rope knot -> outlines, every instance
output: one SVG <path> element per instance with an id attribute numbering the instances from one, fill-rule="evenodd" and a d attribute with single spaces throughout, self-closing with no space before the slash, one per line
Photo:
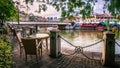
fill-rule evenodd
<path id="1" fill-rule="evenodd" d="M 75 48 L 75 52 L 78 53 L 79 53 L 83 52 L 83 48 L 79 46 L 76 46 Z"/>

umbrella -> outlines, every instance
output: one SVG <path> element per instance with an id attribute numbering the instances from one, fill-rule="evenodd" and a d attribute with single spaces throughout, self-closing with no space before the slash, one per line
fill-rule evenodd
<path id="1" fill-rule="evenodd" d="M 113 26 L 119 26 L 119 25 L 116 21 Z"/>
<path id="2" fill-rule="evenodd" d="M 106 24 L 102 21 L 103 22 L 99 22 L 98 25 L 106 26 Z"/>
<path id="3" fill-rule="evenodd" d="M 79 27 L 79 23 L 75 23 L 75 27 Z"/>

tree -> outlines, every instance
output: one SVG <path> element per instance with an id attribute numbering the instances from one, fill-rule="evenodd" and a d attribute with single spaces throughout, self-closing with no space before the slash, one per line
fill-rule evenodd
<path id="1" fill-rule="evenodd" d="M 25 7 L 28 7 L 27 3 L 28 4 L 34 5 L 33 4 L 33 2 L 38 1 L 36 2 L 40 3 L 38 7 L 39 7 L 38 12 L 39 13 L 42 11 L 40 10 L 46 11 L 47 9 L 47 8 L 46 4 L 50 4 L 50 1 L 48 0 L 25 0 L 27 6 Z"/>
<path id="2" fill-rule="evenodd" d="M 120 3 L 119 5 L 120 1 L 120 0 L 105 0 L 106 4 L 104 4 L 104 9 L 107 9 L 111 14 L 116 15 L 114 14 L 119 15 L 120 15 Z"/>
<path id="3" fill-rule="evenodd" d="M 70 18 L 74 15 L 76 15 L 81 14 L 83 17 L 84 18 L 88 17 L 93 14 L 93 10 L 94 6 L 98 1 L 99 0 L 59 0 L 55 2 L 53 2 L 53 6 L 55 6 L 55 8 L 59 9 L 57 10 L 61 9 L 62 11 L 62 15 L 60 16 L 64 17 L 68 16 Z M 119 5 L 120 1 L 120 0 L 103 0 L 105 3 L 103 9 L 105 10 L 102 12 L 106 13 L 106 11 L 110 11 L 108 12 L 113 15 L 117 15 L 120 16 L 120 3 Z M 68 6 L 65 6 L 66 5 Z"/>
<path id="4" fill-rule="evenodd" d="M 105 1 L 104 8 L 102 9 L 107 9 L 109 12 L 110 13 L 114 16 L 119 18 L 117 19 L 120 19 L 120 6 L 119 2 L 120 4 L 120 0 L 103 0 Z"/>
<path id="5" fill-rule="evenodd" d="M 16 19 L 17 13 L 16 14 L 16 9 L 12 0 L 0 0 L 0 22 L 1 26 L 2 26 L 4 22 L 12 19 Z"/>
<path id="6" fill-rule="evenodd" d="M 90 17 L 88 16 L 93 15 L 93 13 L 94 5 L 99 1 L 97 0 L 36 0 L 37 2 L 44 3 L 46 3 L 42 5 L 39 5 L 39 12 L 42 10 L 46 10 L 47 9 L 46 5 L 47 4 L 53 5 L 56 10 L 59 11 L 61 10 L 62 11 L 62 15 L 61 15 L 63 18 L 67 16 L 67 17 L 71 18 L 75 15 L 76 17 L 76 15 L 80 15 L 81 14 L 83 18 Z M 110 12 L 109 13 L 113 14 L 114 15 L 120 15 L 120 3 L 119 5 L 120 1 L 120 0 L 103 0 L 105 3 L 103 9 L 105 10 L 103 12 L 105 13 L 106 10 Z M 25 0 L 26 4 L 31 3 L 32 4 L 35 0 L 29 0 Z"/>

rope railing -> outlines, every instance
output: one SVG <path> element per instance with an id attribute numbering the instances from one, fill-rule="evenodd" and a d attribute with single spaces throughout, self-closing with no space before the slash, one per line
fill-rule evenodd
<path id="1" fill-rule="evenodd" d="M 89 47 L 93 46 L 103 41 L 103 39 L 100 40 L 94 43 L 83 47 L 79 46 L 77 46 L 71 43 L 65 39 L 61 36 L 59 34 L 58 38 L 59 37 L 72 46 L 76 48 L 74 49 L 75 51 L 72 55 L 76 53 L 80 54 L 78 53 L 80 53 L 85 57 L 91 60 L 93 60 L 100 61 L 101 59 L 100 60 L 94 59 L 89 57 L 83 53 L 83 49 Z"/>
<path id="2" fill-rule="evenodd" d="M 117 41 L 115 41 L 115 45 L 116 43 L 120 48 L 120 43 L 119 45 Z"/>
<path id="3" fill-rule="evenodd" d="M 103 39 L 100 40 L 94 43 L 83 47 L 79 46 L 81 48 L 85 48 L 90 47 L 99 43 L 103 41 Z M 79 47 L 77 46 L 76 46 L 65 39 L 61 36 L 59 34 L 59 37 L 74 47 Z"/>
<path id="4" fill-rule="evenodd" d="M 74 47 L 78 47 L 76 46 L 65 39 L 61 36 L 59 34 L 59 37 L 69 44 Z"/>
<path id="5" fill-rule="evenodd" d="M 83 47 L 84 48 L 90 47 L 95 45 L 103 41 L 103 39 L 100 40 L 94 43 Z"/>

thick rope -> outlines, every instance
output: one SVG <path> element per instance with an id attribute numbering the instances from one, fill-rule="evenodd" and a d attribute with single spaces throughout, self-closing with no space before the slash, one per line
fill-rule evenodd
<path id="1" fill-rule="evenodd" d="M 119 46 L 118 42 L 115 41 L 115 42 L 120 48 L 120 44 Z"/>
<path id="2" fill-rule="evenodd" d="M 90 47 L 99 43 L 103 41 L 103 39 L 101 39 L 101 40 L 89 45 L 83 47 L 81 48 L 85 48 Z"/>
<path id="3" fill-rule="evenodd" d="M 81 48 L 86 48 L 97 44 L 103 41 L 103 39 L 102 39 L 99 41 L 94 43 L 83 47 L 79 46 Z M 79 47 L 77 46 L 76 46 L 71 43 L 65 39 L 61 36 L 59 34 L 59 37 L 74 47 Z"/>
<path id="4" fill-rule="evenodd" d="M 80 54 L 78 53 L 80 53 L 88 59 L 98 61 L 99 61 L 101 60 L 93 59 L 89 57 L 83 53 L 83 48 L 86 48 L 97 44 L 103 41 L 103 39 L 95 43 L 91 44 L 87 46 L 82 47 L 80 46 L 76 46 L 71 43 L 65 39 L 61 36 L 59 34 L 59 37 L 74 47 L 75 47 L 74 51 L 75 49 L 75 52 L 69 55 L 65 55 L 67 56 L 74 55 L 76 53 Z"/>
<path id="5" fill-rule="evenodd" d="M 65 39 L 61 36 L 59 34 L 59 37 L 68 43 L 74 47 L 77 47 Z"/>

